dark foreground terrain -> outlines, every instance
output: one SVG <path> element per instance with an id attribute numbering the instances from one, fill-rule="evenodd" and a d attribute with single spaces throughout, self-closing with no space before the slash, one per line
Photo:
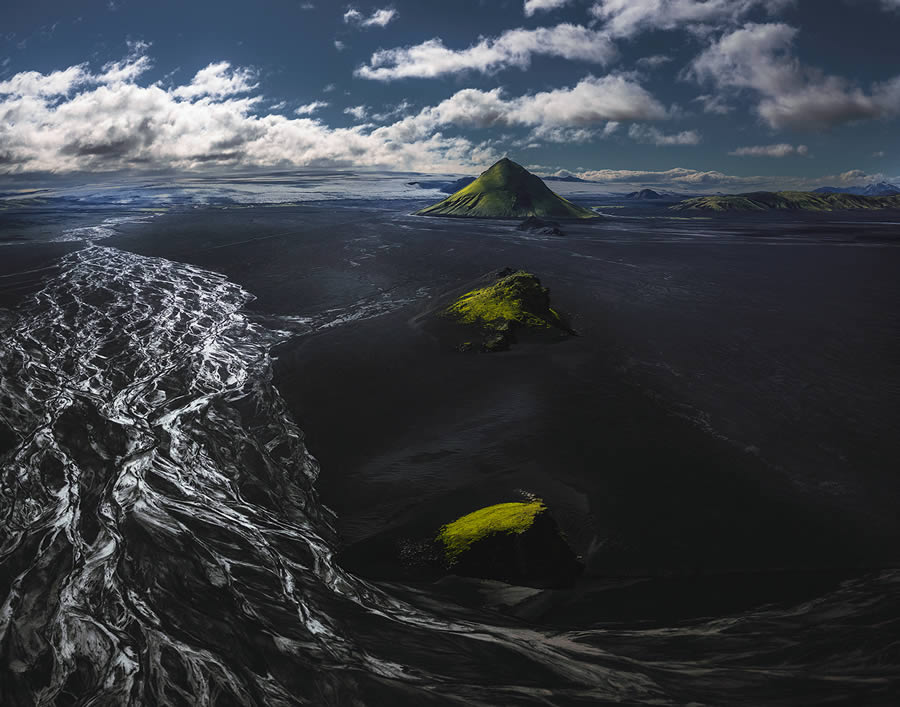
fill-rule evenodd
<path id="1" fill-rule="evenodd" d="M 3 247 L 4 346 L 3 517 L 10 538 L 2 548 L 0 585 L 11 612 L 0 626 L 2 704 L 33 704 L 54 691 L 74 704 L 90 695 L 121 701 L 236 704 L 596 704 L 606 702 L 682 704 L 889 704 L 898 687 L 900 479 L 897 474 L 900 413 L 900 231 L 885 214 L 679 218 L 630 209 L 591 224 L 565 224 L 563 236 L 516 231 L 516 223 L 411 217 L 421 201 L 338 202 L 294 206 L 182 210 L 123 227 L 83 251 L 81 242 L 50 243 L 28 231 L 28 241 Z M 433 535 L 440 525 L 488 504 L 519 500 L 529 493 L 544 499 L 587 568 L 574 590 L 541 590 L 452 577 L 427 582 L 390 550 Z M 505 353 L 462 352 L 427 325 L 436 308 L 480 278 L 508 266 L 536 273 L 579 336 L 551 342 L 524 338 Z"/>

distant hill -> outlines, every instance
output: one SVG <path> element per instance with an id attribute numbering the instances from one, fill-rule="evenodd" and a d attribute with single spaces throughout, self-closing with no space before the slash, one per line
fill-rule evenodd
<path id="1" fill-rule="evenodd" d="M 594 212 L 571 203 L 551 191 L 541 179 L 513 161 L 503 158 L 483 173 L 474 181 L 442 201 L 419 211 L 419 215 L 432 216 L 524 219 L 529 216 L 560 219 L 575 219 L 592 218 L 596 216 Z"/>
<path id="2" fill-rule="evenodd" d="M 626 195 L 625 199 L 636 200 L 656 200 L 665 198 L 663 195 L 651 189 L 643 189 L 643 190 L 632 192 Z"/>
<path id="3" fill-rule="evenodd" d="M 785 192 L 757 192 L 744 194 L 707 196 L 688 199 L 669 207 L 671 210 L 744 211 L 788 210 L 821 211 L 900 208 L 900 196 L 864 196 L 845 194 L 783 191 Z"/>
<path id="4" fill-rule="evenodd" d="M 864 186 L 846 187 L 821 187 L 813 190 L 813 193 L 830 194 L 848 194 L 864 196 L 891 196 L 900 194 L 900 186 L 882 181 Z"/>

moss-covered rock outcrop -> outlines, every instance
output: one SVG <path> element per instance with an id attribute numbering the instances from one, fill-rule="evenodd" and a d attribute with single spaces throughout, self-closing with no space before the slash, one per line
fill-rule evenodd
<path id="1" fill-rule="evenodd" d="M 561 316 L 550 305 L 549 290 L 541 285 L 540 280 L 531 273 L 507 269 L 497 273 L 497 281 L 466 293 L 458 298 L 446 309 L 445 314 L 460 323 L 479 327 L 483 334 L 482 350 L 489 351 L 506 350 L 515 340 L 516 330 L 531 329 L 574 333 Z"/>
<path id="2" fill-rule="evenodd" d="M 445 565 L 452 573 L 465 576 L 500 580 L 508 583 L 540 587 L 570 587 L 580 574 L 583 568 L 561 533 L 556 523 L 541 499 L 531 501 L 503 503 L 479 509 L 443 526 L 435 538 L 443 553 Z"/>

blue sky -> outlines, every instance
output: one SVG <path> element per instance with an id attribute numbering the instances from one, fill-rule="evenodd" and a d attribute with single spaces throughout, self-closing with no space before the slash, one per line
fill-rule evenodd
<path id="1" fill-rule="evenodd" d="M 0 40 L 0 172 L 8 174 L 257 168 L 340 167 L 474 173 L 505 154 L 541 173 L 570 172 L 608 184 L 647 184 L 702 192 L 854 184 L 900 176 L 900 48 L 900 0 L 456 0 L 452 3 L 427 0 L 345 4 L 315 0 L 155 2 L 105 0 L 94 2 L 27 2 L 7 9 Z"/>

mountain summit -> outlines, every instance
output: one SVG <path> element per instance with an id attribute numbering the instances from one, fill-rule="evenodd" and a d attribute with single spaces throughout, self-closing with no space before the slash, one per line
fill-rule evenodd
<path id="1" fill-rule="evenodd" d="M 562 219 L 578 219 L 595 217 L 594 212 L 571 203 L 551 191 L 541 179 L 513 161 L 503 158 L 483 173 L 474 181 L 440 202 L 419 211 L 417 215 L 455 217 L 470 217 L 508 219 L 520 219 L 532 216 Z"/>

